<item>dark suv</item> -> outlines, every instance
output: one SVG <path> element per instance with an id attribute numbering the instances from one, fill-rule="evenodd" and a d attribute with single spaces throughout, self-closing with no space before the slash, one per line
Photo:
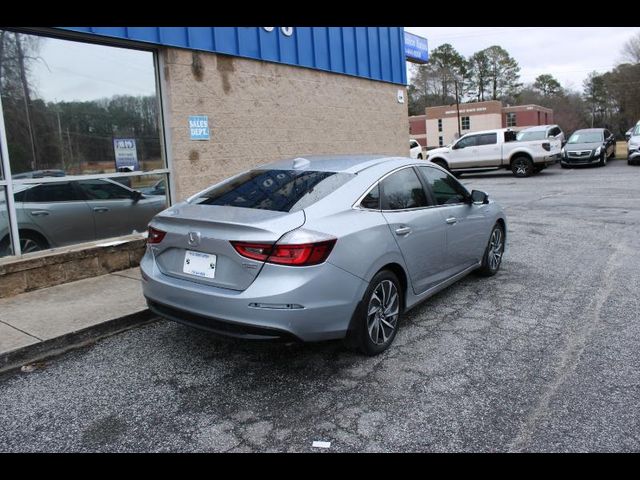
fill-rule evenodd
<path id="1" fill-rule="evenodd" d="M 561 167 L 566 168 L 576 165 L 581 165 L 596 164 L 600 166 L 605 166 L 609 158 L 615 157 L 615 151 L 616 145 L 614 135 L 606 129 L 601 128 L 586 129 L 578 130 L 573 133 L 562 150 L 561 157 Z"/>

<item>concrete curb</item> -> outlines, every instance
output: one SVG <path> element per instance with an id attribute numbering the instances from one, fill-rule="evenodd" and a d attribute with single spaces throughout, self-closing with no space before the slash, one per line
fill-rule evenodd
<path id="1" fill-rule="evenodd" d="M 107 321 L 73 332 L 8 352 L 0 355 L 0 374 L 16 369 L 23 365 L 39 361 L 62 354 L 68 351 L 89 345 L 100 339 L 156 320 L 158 317 L 149 310 L 145 309 L 140 311 Z"/>

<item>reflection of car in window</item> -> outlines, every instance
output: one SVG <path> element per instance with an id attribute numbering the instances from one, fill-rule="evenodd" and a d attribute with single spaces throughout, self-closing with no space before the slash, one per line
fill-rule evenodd
<path id="1" fill-rule="evenodd" d="M 147 187 L 143 187 L 138 189 L 140 192 L 146 195 L 165 195 L 166 191 L 165 180 L 161 179 L 151 186 Z"/>
<path id="2" fill-rule="evenodd" d="M 166 200 L 164 196 L 145 196 L 138 192 L 109 179 L 86 180 L 16 185 L 14 195 L 22 253 L 29 253 L 35 251 L 105 238 L 120 236 L 144 231 L 149 220 L 157 213 L 166 207 Z M 10 253 L 8 225 L 0 230 L 0 255 Z"/>

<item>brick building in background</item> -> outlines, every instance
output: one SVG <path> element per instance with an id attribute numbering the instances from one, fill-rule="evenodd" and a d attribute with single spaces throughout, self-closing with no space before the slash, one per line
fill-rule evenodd
<path id="1" fill-rule="evenodd" d="M 460 119 L 460 135 L 476 131 L 504 128 L 512 128 L 516 130 L 532 126 L 550 124 L 554 122 L 552 109 L 536 105 L 509 106 L 504 107 L 500 101 L 487 101 L 485 102 L 461 103 L 457 109 L 455 104 L 425 108 L 425 115 L 409 117 L 410 133 L 411 138 L 417 139 L 423 147 L 432 148 L 449 144 L 458 138 L 458 115 Z"/>

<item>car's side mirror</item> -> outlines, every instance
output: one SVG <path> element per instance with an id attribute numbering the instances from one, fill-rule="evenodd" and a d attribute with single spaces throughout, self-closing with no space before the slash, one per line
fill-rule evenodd
<path id="1" fill-rule="evenodd" d="M 131 196 L 134 203 L 138 202 L 139 200 L 143 198 L 143 196 L 141 192 L 137 190 L 133 190 L 132 194 Z"/>
<path id="2" fill-rule="evenodd" d="M 472 190 L 471 195 L 471 201 L 474 205 L 478 205 L 485 204 L 489 203 L 488 196 L 486 193 L 478 190 Z"/>

